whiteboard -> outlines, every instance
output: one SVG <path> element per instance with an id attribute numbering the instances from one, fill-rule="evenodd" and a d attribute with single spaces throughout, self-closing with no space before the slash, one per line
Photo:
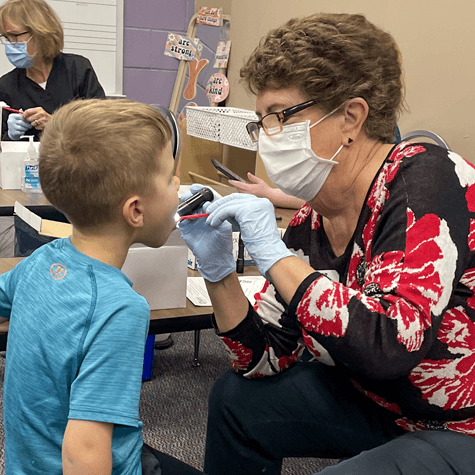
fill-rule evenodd
<path id="1" fill-rule="evenodd" d="M 62 22 L 64 33 L 64 52 L 83 55 L 90 60 L 102 86 L 108 96 L 121 95 L 123 88 L 123 22 L 124 0 L 46 0 L 58 15 Z M 14 68 L 2 52 L 0 56 L 0 76 Z"/>

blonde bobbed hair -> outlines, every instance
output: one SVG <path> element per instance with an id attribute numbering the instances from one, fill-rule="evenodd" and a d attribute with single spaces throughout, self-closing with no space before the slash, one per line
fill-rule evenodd
<path id="1" fill-rule="evenodd" d="M 43 0 L 9 0 L 0 7 L 0 34 L 4 36 L 4 19 L 19 26 L 23 27 L 31 34 L 36 46 L 36 53 L 32 56 L 41 58 L 47 61 L 51 61 L 63 51 L 64 43 L 64 35 L 62 25 L 60 19 L 51 7 Z"/>

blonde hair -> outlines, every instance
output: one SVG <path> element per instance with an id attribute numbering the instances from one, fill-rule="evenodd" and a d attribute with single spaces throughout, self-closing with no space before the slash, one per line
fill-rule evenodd
<path id="1" fill-rule="evenodd" d="M 4 36 L 3 23 L 4 18 L 5 19 L 26 28 L 35 41 L 36 51 L 34 55 L 42 58 L 47 61 L 51 61 L 60 54 L 64 46 L 64 35 L 61 21 L 53 9 L 43 0 L 9 0 L 0 7 L 0 34 Z"/>
<path id="2" fill-rule="evenodd" d="M 365 99 L 369 106 L 369 114 L 364 125 L 365 131 L 369 136 L 388 142 L 393 142 L 396 123 L 403 106 L 404 89 L 401 56 L 393 37 L 369 22 L 363 15 L 321 13 L 306 17 L 292 19 L 282 26 L 269 32 L 250 56 L 240 71 L 241 76 L 250 91 L 256 94 L 266 89 L 276 89 L 296 87 L 307 97 L 317 102 L 317 107 L 325 113 L 329 113 L 350 99 L 357 97 Z"/>
<path id="3" fill-rule="evenodd" d="M 49 201 L 67 216 L 73 225 L 81 229 L 92 229 L 113 221 L 117 217 L 118 208 L 128 193 L 148 194 L 152 193 L 154 176 L 161 171 L 161 153 L 171 139 L 171 130 L 166 120 L 156 109 L 144 104 L 128 100 L 85 99 L 73 101 L 57 110 L 47 124 L 41 138 L 39 161 L 39 173 L 42 190 Z"/>

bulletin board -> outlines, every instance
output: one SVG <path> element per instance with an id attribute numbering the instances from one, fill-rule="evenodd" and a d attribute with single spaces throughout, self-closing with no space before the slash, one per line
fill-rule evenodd
<path id="1" fill-rule="evenodd" d="M 194 105 L 215 107 L 219 104 L 212 102 L 211 97 L 206 97 L 203 92 L 203 87 L 213 75 L 220 74 L 225 75 L 228 67 L 217 67 L 215 63 L 218 40 L 228 39 L 228 35 L 231 21 L 230 15 L 221 14 L 222 23 L 220 27 L 199 24 L 197 13 L 191 19 L 185 36 L 191 40 L 198 38 L 202 47 L 200 55 L 192 61 L 181 59 L 179 63 L 176 79 L 169 107 L 172 112 L 177 115 L 182 139 L 182 150 L 180 164 L 178 168 L 178 174 L 183 183 L 197 181 L 201 183 L 226 184 L 228 179 L 223 180 L 212 164 L 211 159 L 213 158 L 220 162 L 222 161 L 222 144 L 193 137 L 187 133 L 186 105 L 194 103 Z M 194 79 L 190 79 L 192 68 L 189 63 L 192 63 L 195 74 Z M 194 93 L 189 91 L 194 88 Z"/>
<path id="2" fill-rule="evenodd" d="M 82 55 L 90 60 L 102 86 L 108 96 L 122 95 L 123 89 L 123 34 L 124 0 L 103 0 L 99 2 L 91 0 L 45 0 L 55 10 L 62 22 L 64 33 L 64 52 Z M 4 54 L 0 54 L 0 76 L 13 69 L 13 67 Z"/>
<path id="3" fill-rule="evenodd" d="M 179 105 L 184 91 L 186 75 L 188 68 L 188 62 L 185 60 L 181 60 L 178 68 L 177 75 L 169 107 L 172 112 L 176 114 L 179 112 Z M 195 38 L 198 25 L 198 14 L 195 14 L 191 19 L 188 26 L 187 35 L 188 38 Z M 231 20 L 229 15 L 222 14 L 222 21 L 229 24 Z M 222 68 L 218 70 L 219 73 L 226 74 L 227 68 Z"/>

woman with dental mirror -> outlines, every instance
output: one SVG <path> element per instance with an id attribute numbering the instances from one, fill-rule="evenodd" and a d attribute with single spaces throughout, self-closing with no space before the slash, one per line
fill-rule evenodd
<path id="1" fill-rule="evenodd" d="M 64 45 L 64 34 L 60 19 L 45 0 L 9 0 L 0 7 L 0 41 L 4 44 L 6 56 L 15 68 L 0 78 L 0 99 L 18 112 L 3 110 L 2 140 L 19 140 L 22 135 L 34 135 L 37 141 L 54 110 L 76 98 L 105 98 L 104 91 L 89 60 L 83 56 L 61 52 Z"/>
<path id="2" fill-rule="evenodd" d="M 233 368 L 216 382 L 210 395 L 205 467 L 206 474 L 280 474 L 283 457 L 309 457 L 345 459 L 321 472 L 327 474 L 441 475 L 474 473 L 475 461 L 475 168 L 455 153 L 428 143 L 391 144 L 403 100 L 403 75 L 401 55 L 392 36 L 371 23 L 362 15 L 324 13 L 291 20 L 266 35 L 241 69 L 241 78 L 256 97 L 257 121 L 246 126 L 251 137 L 255 141 L 269 177 L 281 191 L 306 202 L 293 217 L 282 241 L 277 230 L 273 206 L 267 199 L 237 192 L 203 206 L 210 216 L 180 224 L 183 237 L 194 253 L 212 301 L 216 331 L 230 354 Z M 252 305 L 240 289 L 232 254 L 231 223 L 238 227 L 247 250 L 267 282 Z M 299 361 L 306 348 L 313 361 Z"/>

